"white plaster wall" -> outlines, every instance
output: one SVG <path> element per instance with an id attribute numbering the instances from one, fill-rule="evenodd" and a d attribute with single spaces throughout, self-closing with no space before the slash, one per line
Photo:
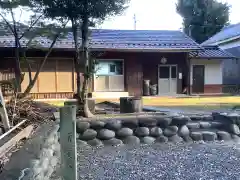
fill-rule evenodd
<path id="1" fill-rule="evenodd" d="M 204 65 L 205 67 L 205 74 L 204 81 L 206 85 L 222 84 L 223 80 L 223 74 L 222 65 L 222 61 L 220 60 L 214 60 L 196 59 L 192 59 L 191 62 L 191 86 L 192 84 L 192 70 L 193 65 Z"/>

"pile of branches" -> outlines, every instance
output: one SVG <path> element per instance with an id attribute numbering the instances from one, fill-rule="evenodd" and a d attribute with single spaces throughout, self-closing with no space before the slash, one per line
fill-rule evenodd
<path id="1" fill-rule="evenodd" d="M 36 102 L 35 102 L 30 98 L 23 98 L 21 99 L 17 98 L 13 98 L 8 102 L 6 103 L 6 107 L 8 115 L 11 125 L 15 125 L 21 121 L 21 120 L 25 119 L 29 120 L 30 123 L 42 123 L 48 121 L 50 121 L 54 119 L 52 111 L 52 109 L 50 108 L 43 107 L 40 103 Z"/>

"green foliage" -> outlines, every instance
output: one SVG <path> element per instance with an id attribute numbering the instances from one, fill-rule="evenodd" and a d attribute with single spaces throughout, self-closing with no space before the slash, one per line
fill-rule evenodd
<path id="1" fill-rule="evenodd" d="M 218 32 L 225 26 L 229 24 L 229 11 L 230 7 L 227 3 L 223 3 L 219 2 L 216 0 L 178 0 L 176 7 L 178 13 L 182 16 L 183 20 L 184 32 L 191 35 L 192 38 L 196 40 L 196 42 L 201 43 L 208 39 L 212 36 Z"/>
<path id="2" fill-rule="evenodd" d="M 39 4 L 43 7 L 42 10 L 50 17 L 54 19 L 57 18 L 63 18 L 71 20 L 75 20 L 80 22 L 83 18 L 83 16 L 87 15 L 89 19 L 93 26 L 95 22 L 103 20 L 108 16 L 110 16 L 118 14 L 122 12 L 127 6 L 124 5 L 130 0 L 70 0 L 39 0 L 35 0 L 36 3 Z"/>

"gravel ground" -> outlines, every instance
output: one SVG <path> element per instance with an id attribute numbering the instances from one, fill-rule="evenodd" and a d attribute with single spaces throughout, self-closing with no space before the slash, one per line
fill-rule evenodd
<path id="1" fill-rule="evenodd" d="M 136 147 L 123 146 L 117 147 L 91 148 L 80 147 L 78 150 L 79 154 L 78 158 L 79 166 L 79 179 L 82 180 L 129 180 L 154 180 L 158 179 L 163 180 L 236 180 L 240 179 L 240 145 L 230 143 L 226 144 L 220 143 L 207 143 L 209 144 L 201 143 L 195 144 L 176 144 L 178 145 L 166 144 L 143 145 Z"/>

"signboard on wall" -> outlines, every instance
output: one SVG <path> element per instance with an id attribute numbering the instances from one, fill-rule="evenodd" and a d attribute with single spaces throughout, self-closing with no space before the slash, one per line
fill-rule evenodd
<path id="1" fill-rule="evenodd" d="M 77 180 L 77 158 L 76 137 L 76 106 L 65 106 L 61 108 L 60 109 L 60 137 L 61 157 L 61 164 L 62 180 Z"/>

